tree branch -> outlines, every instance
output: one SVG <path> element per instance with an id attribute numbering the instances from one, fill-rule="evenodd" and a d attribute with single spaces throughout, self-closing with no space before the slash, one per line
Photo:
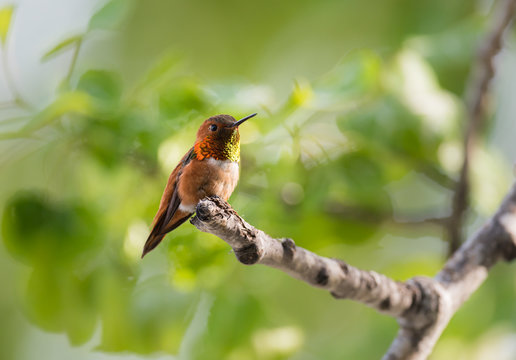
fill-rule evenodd
<path id="1" fill-rule="evenodd" d="M 486 97 L 491 80 L 494 75 L 494 58 L 502 48 L 502 38 L 505 31 L 509 26 L 516 10 L 516 0 L 501 0 L 499 5 L 495 10 L 489 32 L 479 48 L 474 66 L 472 70 L 466 91 L 467 123 L 464 137 L 463 150 L 464 157 L 458 181 L 452 202 L 452 213 L 448 228 L 449 251 L 450 255 L 458 248 L 462 241 L 462 232 L 464 220 L 469 201 L 469 170 L 474 148 L 484 127 L 483 123 L 486 104 Z"/>
<path id="2" fill-rule="evenodd" d="M 437 340 L 452 316 L 462 304 L 480 285 L 484 280 L 490 267 L 500 260 L 512 260 L 516 255 L 516 184 L 502 204 L 499 210 L 483 228 L 457 251 L 435 278 L 416 277 L 404 282 L 399 282 L 372 271 L 360 270 L 340 260 L 323 257 L 297 246 L 291 239 L 275 239 L 247 223 L 224 201 L 216 197 L 204 198 L 197 206 L 196 216 L 189 221 L 200 230 L 218 236 L 232 247 L 238 260 L 246 265 L 261 264 L 279 269 L 313 286 L 327 290 L 336 298 L 344 298 L 361 302 L 383 313 L 397 318 L 401 329 L 384 359 L 425 359 L 430 353 Z"/>
<path id="3" fill-rule="evenodd" d="M 439 337 L 453 315 L 460 307 L 483 282 L 487 276 L 488 270 L 500 260 L 510 261 L 516 257 L 516 184 L 515 184 L 497 212 L 472 238 L 461 246 L 447 262 L 443 268 L 433 280 L 440 292 L 438 309 L 433 321 L 422 327 L 414 326 L 409 317 L 399 318 L 400 330 L 396 338 L 384 359 L 425 359 L 430 353 Z"/>
<path id="4" fill-rule="evenodd" d="M 295 245 L 294 241 L 288 238 L 280 240 L 273 238 L 245 222 L 226 202 L 216 197 L 212 197 L 202 200 L 197 207 L 197 214 L 190 222 L 200 230 L 216 235 L 228 243 L 233 249 L 238 260 L 247 265 L 262 264 L 279 269 L 300 280 L 304 281 L 313 286 L 325 289 L 337 298 L 346 298 L 364 303 L 392 316 L 398 316 L 410 308 L 412 304 L 412 299 L 420 289 L 414 284 L 406 284 L 394 281 L 375 272 L 360 270 L 340 260 L 322 257 Z"/>

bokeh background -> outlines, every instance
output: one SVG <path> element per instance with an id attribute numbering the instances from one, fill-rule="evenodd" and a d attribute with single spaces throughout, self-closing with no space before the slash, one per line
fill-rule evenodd
<path id="1" fill-rule="evenodd" d="M 297 244 L 325 256 L 341 258 L 358 267 L 377 270 L 402 281 L 416 275 L 434 276 L 446 259 L 448 246 L 442 228 L 424 219 L 449 215 L 453 185 L 462 161 L 461 145 L 465 111 L 462 99 L 476 49 L 486 29 L 495 1 L 401 0 L 392 1 L 326 0 L 241 1 L 175 0 L 0 0 L 0 222 L 0 359 L 90 359 L 113 360 L 160 359 L 296 359 L 380 359 L 398 330 L 395 320 L 356 303 L 336 299 L 266 266 L 242 267 L 224 242 L 185 223 L 142 261 L 139 256 L 169 173 L 193 142 L 196 130 L 204 118 L 224 112 L 237 118 L 257 111 L 259 115 L 242 126 L 241 180 L 229 203 L 250 223 L 276 237 L 292 237 Z M 488 127 L 473 160 L 472 210 L 468 219 L 468 234 L 478 227 L 496 208 L 513 180 L 512 166 L 516 158 L 515 124 L 516 62 L 515 30 L 511 30 L 499 55 L 490 99 Z M 516 285 L 514 268 L 501 263 L 492 272 L 488 280 L 454 318 L 436 347 L 431 359 L 516 359 Z"/>

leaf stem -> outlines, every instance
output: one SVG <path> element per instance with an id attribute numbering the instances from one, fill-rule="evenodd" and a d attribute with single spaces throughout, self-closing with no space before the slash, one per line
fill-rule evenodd
<path id="1" fill-rule="evenodd" d="M 65 78 L 66 85 L 67 85 L 69 89 L 71 87 L 70 82 L 71 82 L 71 78 L 75 69 L 77 63 L 78 57 L 82 44 L 83 40 L 82 37 L 77 40 L 72 56 L 72 57 L 69 68 L 67 74 Z"/>

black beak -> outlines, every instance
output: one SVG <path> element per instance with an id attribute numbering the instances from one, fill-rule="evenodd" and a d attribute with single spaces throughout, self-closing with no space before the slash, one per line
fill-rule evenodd
<path id="1" fill-rule="evenodd" d="M 237 127 L 247 120 L 257 115 L 257 113 L 253 113 L 253 114 L 247 116 L 234 123 L 231 127 Z"/>

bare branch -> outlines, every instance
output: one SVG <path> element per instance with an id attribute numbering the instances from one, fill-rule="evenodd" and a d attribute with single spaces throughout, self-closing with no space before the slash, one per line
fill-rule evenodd
<path id="1" fill-rule="evenodd" d="M 452 214 L 448 229 L 448 234 L 451 254 L 457 249 L 462 241 L 462 232 L 465 215 L 469 201 L 469 169 L 474 148 L 484 127 L 483 123 L 485 112 L 486 95 L 488 91 L 490 82 L 494 75 L 494 67 L 493 60 L 502 47 L 502 38 L 505 31 L 509 26 L 516 10 L 516 0 L 502 0 L 496 9 L 491 23 L 490 30 L 479 49 L 466 91 L 467 120 L 463 148 L 464 157 L 452 204 Z"/>
<path id="2" fill-rule="evenodd" d="M 410 317 L 399 318 L 400 330 L 384 359 L 424 359 L 429 355 L 438 339 L 453 315 L 460 307 L 483 282 L 487 276 L 488 270 L 496 263 L 501 260 L 513 260 L 516 256 L 516 184 L 502 204 L 498 212 L 467 242 L 462 245 L 447 262 L 444 267 L 436 276 L 434 280 L 439 294 L 438 310 L 433 321 L 423 327 L 415 326 Z"/>
<path id="3" fill-rule="evenodd" d="M 216 197 L 206 198 L 197 204 L 197 214 L 190 222 L 200 230 L 218 236 L 232 247 L 238 260 L 246 265 L 261 264 L 279 269 L 313 286 L 328 290 L 335 298 L 344 298 L 364 303 L 383 313 L 397 318 L 401 329 L 384 359 L 425 359 L 430 353 L 437 340 L 453 315 L 462 304 L 484 281 L 491 266 L 501 260 L 511 260 L 516 257 L 516 183 L 498 211 L 486 225 L 457 251 L 435 278 L 416 277 L 404 282 L 398 282 L 376 272 L 360 270 L 339 260 L 322 257 L 295 245 L 291 239 L 275 239 L 245 222 L 226 202 Z"/>
<path id="4" fill-rule="evenodd" d="M 497 214 L 472 240 L 464 245 L 446 265 L 434 280 L 423 278 L 410 279 L 406 284 L 396 282 L 375 272 L 359 270 L 341 261 L 318 256 L 302 248 L 296 247 L 291 239 L 277 240 L 254 228 L 242 219 L 224 202 L 219 199 L 210 199 L 200 204 L 201 218 L 194 218 L 191 222 L 203 231 L 215 234 L 228 242 L 234 249 L 239 260 L 245 264 L 261 263 L 280 269 L 314 286 L 323 288 L 329 291 L 337 298 L 345 298 L 361 302 L 373 307 L 379 311 L 398 318 L 402 327 L 386 359 L 404 359 L 407 353 L 416 353 L 417 358 L 424 358 L 428 355 L 453 314 L 460 306 L 480 285 L 487 275 L 487 270 L 501 259 L 511 260 L 516 254 L 514 244 L 516 237 L 516 193 L 514 188 Z M 334 262 L 339 265 L 344 274 L 339 274 Z M 443 219 L 436 219 L 438 225 Z M 286 259 L 291 259 L 286 263 L 282 263 Z M 242 236 L 247 240 L 243 243 Z"/>
<path id="5" fill-rule="evenodd" d="M 406 284 L 397 282 L 375 272 L 360 270 L 339 260 L 322 257 L 298 246 L 290 239 L 275 239 L 245 222 L 226 202 L 216 197 L 212 197 L 202 200 L 197 206 L 197 215 L 191 221 L 199 230 L 214 234 L 228 243 L 233 249 L 238 260 L 247 265 L 262 264 L 279 269 L 298 279 L 304 281 L 313 286 L 325 289 L 337 298 L 345 298 L 361 302 L 389 315 L 397 317 L 412 307 L 412 298 L 421 297 L 420 288 L 413 284 Z"/>

